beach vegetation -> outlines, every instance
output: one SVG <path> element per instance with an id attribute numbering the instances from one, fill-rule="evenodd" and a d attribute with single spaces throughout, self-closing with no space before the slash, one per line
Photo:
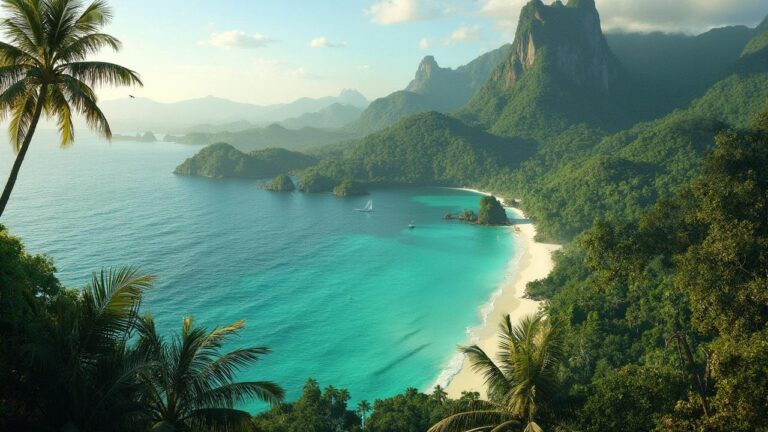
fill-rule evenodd
<path id="1" fill-rule="evenodd" d="M 555 399 L 560 389 L 559 370 L 563 355 L 563 335 L 557 323 L 541 314 L 524 317 L 516 325 L 508 314 L 504 317 L 499 330 L 499 350 L 495 359 L 477 345 L 468 346 L 461 349 L 476 372 L 483 376 L 490 400 L 481 402 L 471 410 L 451 415 L 433 425 L 429 432 L 461 432 L 473 430 L 508 430 L 516 428 L 529 432 L 542 431 L 542 419 L 545 419 L 547 403 Z"/>
<path id="2" fill-rule="evenodd" d="M 8 119 L 8 132 L 16 157 L 0 200 L 0 216 L 4 212 L 40 119 L 46 118 L 55 120 L 58 128 L 61 147 L 73 145 L 75 135 L 73 116 L 80 115 L 84 117 L 89 128 L 108 139 L 113 135 L 108 122 L 99 106 L 94 88 L 107 85 L 120 86 L 141 86 L 142 82 L 136 72 L 116 64 L 88 59 L 106 48 L 119 51 L 122 45 L 118 39 L 100 31 L 112 20 L 112 10 L 103 0 L 86 4 L 79 0 L 46 1 L 32 0 L 3 0 L 2 5 L 4 16 L 0 23 L 0 29 L 5 41 L 0 44 L 0 115 L 3 120 Z"/>

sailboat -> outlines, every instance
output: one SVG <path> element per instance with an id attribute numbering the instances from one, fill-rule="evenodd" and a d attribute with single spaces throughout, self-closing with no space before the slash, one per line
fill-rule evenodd
<path id="1" fill-rule="evenodd" d="M 370 213 L 374 211 L 373 205 L 373 201 L 371 200 L 369 200 L 363 208 L 359 208 L 355 209 L 355 211 L 367 213 Z"/>

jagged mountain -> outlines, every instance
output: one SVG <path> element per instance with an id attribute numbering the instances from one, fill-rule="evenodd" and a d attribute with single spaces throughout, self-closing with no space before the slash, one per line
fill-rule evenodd
<path id="1" fill-rule="evenodd" d="M 369 104 L 366 98 L 356 90 L 343 90 L 339 95 L 319 98 L 302 98 L 290 103 L 263 106 L 236 102 L 221 98 L 209 97 L 170 103 L 163 103 L 144 98 L 130 98 L 102 102 L 101 106 L 115 131 L 125 131 L 148 130 L 176 133 L 187 130 L 197 125 L 204 124 L 213 125 L 238 122 L 248 122 L 256 125 L 273 123 L 300 116 L 307 113 L 317 112 L 336 103 L 364 108 Z"/>
<path id="2" fill-rule="evenodd" d="M 349 125 L 347 129 L 361 135 L 375 132 L 393 124 L 402 118 L 412 114 L 430 111 L 436 111 L 445 113 L 453 111 L 465 104 L 489 78 L 491 73 L 508 54 L 512 45 L 508 44 L 482 55 L 468 64 L 453 69 L 440 67 L 433 56 L 427 56 L 420 63 L 414 78 L 405 89 L 376 100 L 364 111 L 359 120 Z"/>
<path id="3" fill-rule="evenodd" d="M 569 1 L 567 5 L 559 1 L 547 6 L 540 0 L 532 0 L 522 10 L 511 54 L 496 69 L 487 83 L 457 115 L 465 121 L 486 127 L 493 132 L 508 136 L 527 136 L 541 139 L 559 132 L 575 124 L 584 123 L 598 127 L 615 128 L 629 124 L 627 110 L 618 103 L 622 96 L 625 72 L 611 51 L 602 32 L 598 12 L 592 0 Z"/>

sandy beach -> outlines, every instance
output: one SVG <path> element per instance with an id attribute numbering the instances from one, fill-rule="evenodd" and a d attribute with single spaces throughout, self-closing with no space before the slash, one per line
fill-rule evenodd
<path id="1" fill-rule="evenodd" d="M 475 343 L 487 352 L 495 355 L 497 348 L 497 328 L 505 314 L 510 314 L 514 321 L 539 310 L 539 302 L 524 298 L 526 285 L 530 282 L 544 278 L 553 270 L 552 253 L 560 249 L 560 245 L 539 243 L 534 240 L 536 233 L 535 226 L 528 221 L 522 211 L 514 208 L 506 207 L 517 216 L 517 230 L 513 227 L 509 227 L 510 234 L 516 236 L 517 251 L 509 265 L 506 278 L 500 290 L 496 294 L 494 299 L 489 299 L 490 311 L 486 310 L 487 316 L 483 324 L 470 330 L 471 340 L 467 343 Z M 450 398 L 458 398 L 463 391 L 478 391 L 482 397 L 487 397 L 482 377 L 473 371 L 467 361 L 464 361 L 460 370 L 451 380 L 446 390 Z M 482 194 L 489 195 L 479 190 L 463 189 Z"/>

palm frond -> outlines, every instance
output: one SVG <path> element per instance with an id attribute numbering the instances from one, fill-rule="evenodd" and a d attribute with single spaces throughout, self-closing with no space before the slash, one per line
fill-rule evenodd
<path id="1" fill-rule="evenodd" d="M 448 417 L 442 420 L 431 427 L 427 432 L 466 432 L 472 430 L 490 430 L 500 424 L 510 422 L 515 420 L 509 413 L 499 410 L 484 410 L 482 411 L 473 411 L 456 414 Z"/>
<path id="2" fill-rule="evenodd" d="M 19 46 L 23 47 L 26 51 L 39 53 L 38 48 L 42 46 L 45 38 L 41 18 L 42 1 L 38 0 L 2 0 L 2 4 L 7 16 L 2 22 L 2 28 L 6 37 Z"/>
<path id="3" fill-rule="evenodd" d="M 203 369 L 196 371 L 194 379 L 212 382 L 218 385 L 224 385 L 230 383 L 234 380 L 236 373 L 258 361 L 260 356 L 269 354 L 270 350 L 265 347 L 253 347 L 234 350 L 223 355 L 210 362 Z"/>
<path id="4" fill-rule="evenodd" d="M 87 126 L 109 140 L 112 138 L 112 132 L 110 126 L 106 117 L 97 104 L 95 92 L 86 84 L 69 75 L 63 75 L 59 86 L 67 98 L 70 104 L 74 107 L 77 112 L 85 118 Z"/>
<path id="5" fill-rule="evenodd" d="M 272 382 L 239 382 L 228 384 L 212 389 L 197 396 L 193 402 L 194 405 L 200 407 L 210 407 L 231 408 L 240 403 L 255 399 L 272 404 L 280 403 L 283 399 L 284 395 L 284 390 L 278 385 Z"/>
<path id="6" fill-rule="evenodd" d="M 74 141 L 74 126 L 72 118 L 72 111 L 67 99 L 58 87 L 51 86 L 49 90 L 45 103 L 45 108 L 46 116 L 51 117 L 56 117 L 60 138 L 60 144 L 62 148 L 69 147 Z"/>
<path id="7" fill-rule="evenodd" d="M 58 62 L 72 62 L 83 61 L 89 55 L 98 53 L 105 48 L 111 48 L 114 52 L 119 51 L 122 45 L 118 39 L 110 35 L 102 33 L 93 33 L 81 37 L 74 40 L 68 45 L 57 51 L 55 61 Z"/>
<path id="8" fill-rule="evenodd" d="M 67 63 L 60 66 L 61 70 L 92 87 L 98 87 L 107 85 L 116 86 L 144 86 L 139 76 L 136 72 L 122 66 L 106 62 L 87 61 L 77 62 Z"/>
<path id="9" fill-rule="evenodd" d="M 22 64 L 32 66 L 42 66 L 39 60 L 32 54 L 19 48 L 5 42 L 0 42 L 0 64 L 5 65 L 20 65 Z M 0 20 L 0 26 L 3 24 Z"/>
<path id="10" fill-rule="evenodd" d="M 156 277 L 140 274 L 137 269 L 129 267 L 115 269 L 103 270 L 99 273 L 94 273 L 90 285 L 86 287 L 82 294 L 85 317 L 84 323 L 87 327 L 84 332 L 88 342 L 98 344 L 103 340 L 110 341 L 119 340 L 128 336 L 135 325 L 137 313 L 143 292 L 151 287 Z"/>
<path id="11" fill-rule="evenodd" d="M 476 345 L 463 347 L 459 350 L 465 354 L 470 362 L 472 369 L 476 372 L 481 373 L 488 388 L 490 396 L 501 396 L 505 394 L 510 390 L 511 384 L 508 377 L 482 349 Z"/>
<path id="12" fill-rule="evenodd" d="M 35 112 L 37 105 L 38 97 L 33 91 L 29 91 L 26 87 L 24 92 L 15 97 L 14 101 L 14 105 L 11 105 L 11 119 L 9 123 L 9 136 L 12 144 L 16 152 L 19 151 L 23 143 L 34 120 Z M 0 104 L 3 104 L 1 95 L 0 97 Z M 15 90 L 9 89 L 9 91 L 17 91 Z M 20 97 L 24 99 L 19 100 Z"/>

